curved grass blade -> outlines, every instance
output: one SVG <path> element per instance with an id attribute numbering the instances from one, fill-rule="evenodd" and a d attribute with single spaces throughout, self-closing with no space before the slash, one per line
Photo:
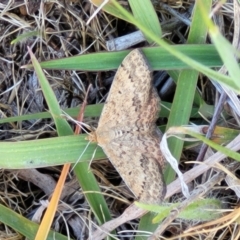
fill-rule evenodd
<path id="1" fill-rule="evenodd" d="M 40 63 L 41 67 L 45 69 L 57 69 L 91 71 L 105 71 L 115 69 L 117 69 L 126 55 L 131 51 L 126 49 L 125 51 L 113 52 L 103 52 L 93 53 L 77 56 L 46 61 Z M 216 49 L 213 45 L 199 44 L 190 44 L 188 45 L 176 45 L 171 47 L 174 51 L 179 52 L 200 63 L 208 67 L 219 67 L 223 65 L 223 63 Z M 188 69 L 193 68 L 170 53 L 165 49 L 161 47 L 148 47 L 142 49 L 149 62 L 150 65 L 153 70 L 161 70 Z M 32 68 L 32 65 L 26 65 L 25 68 Z"/>
<path id="2" fill-rule="evenodd" d="M 29 239 L 33 239 L 36 234 L 37 230 L 39 226 L 38 224 L 33 222 L 12 210 L 0 204 L 0 213 L 1 211 L 0 218 L 0 222 L 5 224 L 9 226 Z M 69 238 L 63 235 L 53 231 L 50 231 L 47 237 L 47 240 L 57 240 L 55 239 L 62 240 L 69 240 Z"/>

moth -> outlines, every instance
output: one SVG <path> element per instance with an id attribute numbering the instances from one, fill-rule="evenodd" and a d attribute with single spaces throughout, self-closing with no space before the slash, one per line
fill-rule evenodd
<path id="1" fill-rule="evenodd" d="M 97 143 L 103 150 L 126 184 L 139 202 L 157 204 L 161 202 L 165 195 L 166 189 L 162 171 L 165 165 L 165 161 L 159 146 L 162 134 L 156 125 L 156 121 L 159 115 L 160 107 L 160 99 L 153 85 L 152 78 L 151 69 L 144 55 L 139 49 L 135 49 L 128 54 L 123 61 L 118 69 L 113 81 L 110 91 L 101 114 L 97 129 L 89 134 L 88 140 Z"/>

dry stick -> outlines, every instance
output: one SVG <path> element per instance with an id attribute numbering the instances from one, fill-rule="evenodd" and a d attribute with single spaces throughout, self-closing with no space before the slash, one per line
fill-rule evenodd
<path id="1" fill-rule="evenodd" d="M 90 84 L 88 88 L 83 102 L 79 113 L 77 117 L 77 121 L 82 122 L 83 120 L 84 115 L 84 111 L 86 107 L 87 103 L 87 97 L 89 93 L 90 89 L 92 85 Z M 77 134 L 81 133 L 81 129 L 79 125 L 76 125 L 75 132 L 75 134 Z"/>
<path id="2" fill-rule="evenodd" d="M 147 213 L 148 211 L 141 209 L 134 204 L 132 204 L 118 217 L 105 223 L 94 232 L 89 239 L 90 240 L 99 240 L 104 238 L 109 235 L 110 236 L 111 236 L 110 232 L 115 229 L 122 224 L 126 223 L 127 222 L 140 217 Z"/>
<path id="3" fill-rule="evenodd" d="M 223 105 L 226 100 L 227 96 L 228 95 L 224 92 L 222 92 L 222 93 L 219 100 L 216 108 L 214 112 L 213 117 L 207 132 L 206 137 L 206 138 L 210 139 L 214 131 L 218 118 L 218 117 L 223 109 Z M 204 144 L 202 144 L 199 154 L 196 161 L 203 161 L 205 155 L 208 147 L 208 145 Z"/>
<path id="4" fill-rule="evenodd" d="M 170 214 L 159 226 L 155 231 L 153 235 L 148 238 L 148 240 L 154 240 L 158 239 L 158 236 L 160 236 L 174 219 L 176 219 L 179 213 L 186 208 L 189 204 L 198 199 L 204 195 L 217 184 L 223 179 L 224 179 L 225 175 L 223 172 L 219 172 L 213 176 L 209 181 L 204 184 L 198 186 L 193 192 L 190 197 L 182 202 L 176 209 L 172 210 Z"/>
<path id="5" fill-rule="evenodd" d="M 159 3 L 159 6 L 163 8 L 163 9 L 167 11 L 172 15 L 177 18 L 188 26 L 192 25 L 191 24 L 191 21 L 187 18 L 189 17 L 184 16 L 184 14 L 181 14 L 177 11 L 172 8 L 168 5 L 164 3 Z M 192 10 L 191 8 L 190 11 Z"/>

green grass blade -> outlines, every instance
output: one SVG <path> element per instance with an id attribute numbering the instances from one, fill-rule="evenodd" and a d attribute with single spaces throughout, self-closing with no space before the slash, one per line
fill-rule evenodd
<path id="1" fill-rule="evenodd" d="M 235 151 L 232 150 L 217 144 L 210 140 L 198 133 L 192 131 L 188 129 L 184 129 L 183 131 L 187 134 L 198 139 L 202 141 L 209 146 L 222 153 L 229 157 L 234 159 L 238 161 L 240 161 L 240 154 Z"/>
<path id="2" fill-rule="evenodd" d="M 91 71 L 105 71 L 115 69 L 117 69 L 126 55 L 131 51 L 126 50 L 125 51 L 113 52 L 101 52 L 88 54 L 66 58 L 51 60 L 40 63 L 41 67 L 45 69 L 57 69 Z M 208 67 L 219 67 L 223 65 L 223 63 L 216 49 L 213 45 L 200 44 L 196 44 L 190 45 L 182 45 L 170 46 L 174 51 L 179 52 L 200 63 Z M 192 67 L 188 65 L 170 53 L 165 49 L 161 47 L 148 47 L 142 49 L 149 62 L 149 63 L 153 70 L 164 70 L 187 69 L 192 69 Z M 27 65 L 26 67 L 31 68 L 31 65 Z"/>
<path id="3" fill-rule="evenodd" d="M 73 135 L 73 131 L 68 123 L 64 118 L 59 117 L 57 117 L 61 115 L 62 111 L 55 96 L 53 91 L 40 66 L 37 60 L 31 51 L 30 50 L 30 54 L 33 65 L 38 78 L 46 101 L 49 108 L 51 114 L 54 120 L 57 130 L 59 136 Z"/>
<path id="4" fill-rule="evenodd" d="M 34 239 L 35 236 L 38 228 L 40 228 L 38 224 L 31 221 L 12 210 L 0 204 L 0 213 L 1 211 L 0 218 L 0 222 L 3 223 L 12 228 L 23 235 L 28 239 Z M 47 240 L 57 240 L 55 239 L 62 240 L 70 240 L 69 238 L 63 235 L 53 231 L 50 231 L 48 235 Z"/>
<path id="5" fill-rule="evenodd" d="M 162 32 L 158 17 L 153 6 L 151 1 L 149 0 L 129 0 L 129 3 L 131 7 L 133 14 L 136 20 L 141 22 L 144 26 L 150 29 L 156 35 L 160 37 L 162 36 Z M 150 44 L 154 42 L 151 40 L 152 39 L 147 37 L 146 38 Z"/>
<path id="6" fill-rule="evenodd" d="M 1 168 L 10 169 L 16 169 L 37 168 L 57 165 L 61 165 L 67 163 L 76 163 L 81 153 L 85 150 L 84 154 L 82 156 L 80 164 L 82 168 L 86 165 L 87 170 L 85 174 L 89 172 L 88 168 L 89 162 L 92 157 L 92 153 L 97 149 L 94 159 L 101 159 L 105 158 L 105 154 L 103 152 L 100 147 L 95 144 L 90 144 L 86 150 L 87 142 L 85 139 L 87 135 L 82 134 L 78 136 L 68 136 L 52 138 L 26 141 L 16 142 L 15 143 L 9 142 L 1 142 L 0 147 L 1 154 L 0 157 Z M 96 191 L 100 191 L 97 188 Z M 84 161 L 88 161 L 84 163 Z"/>
<path id="7" fill-rule="evenodd" d="M 28 32 L 21 34 L 19 36 L 18 35 L 16 39 L 12 40 L 11 44 L 15 44 L 21 41 L 27 40 L 27 39 L 31 37 L 40 36 L 40 32 L 38 31 L 32 31 Z"/>
<path id="8" fill-rule="evenodd" d="M 214 199 L 199 199 L 189 204 L 183 211 L 179 213 L 178 218 L 185 219 L 183 220 L 200 221 L 208 221 L 213 220 L 220 217 L 223 213 L 214 211 L 214 215 L 212 210 L 221 209 L 222 207 L 221 201 L 213 198 Z M 181 204 L 180 202 L 168 204 L 163 206 L 151 205 L 144 204 L 142 203 L 136 202 L 135 204 L 143 209 L 157 213 L 160 213 L 153 219 L 153 223 L 161 222 L 161 221 L 171 213 L 171 210 L 175 209 Z"/>
<path id="9" fill-rule="evenodd" d="M 180 73 L 178 82 L 170 115 L 168 120 L 167 129 L 172 126 L 179 126 L 188 124 L 190 117 L 190 113 L 192 108 L 195 91 L 197 85 L 198 77 L 198 72 L 194 70 L 185 70 Z M 201 12 L 199 8 L 195 8 L 195 10 L 192 18 L 192 22 L 188 38 L 188 43 L 193 43 L 200 44 L 204 43 L 207 35 L 208 28 L 202 22 Z M 170 151 L 176 159 L 179 159 L 181 155 L 183 146 L 183 141 L 179 139 L 170 139 L 168 142 Z M 168 183 L 172 182 L 175 177 L 175 172 L 169 168 L 167 170 L 167 181 Z M 203 0 L 203 4 L 205 4 L 207 10 L 210 12 L 212 4 L 212 2 L 208 0 Z"/>
<path id="10" fill-rule="evenodd" d="M 42 112 L 40 113 L 36 113 L 24 115 L 13 117 L 11 117 L 0 119 L 0 124 L 14 122 L 28 120 L 38 119 L 51 118 L 51 114 L 48 112 Z M 85 113 L 85 117 L 99 117 L 102 110 L 104 104 L 96 104 L 92 105 L 88 105 L 86 108 Z M 169 117 L 169 109 L 171 109 L 172 104 L 167 102 L 161 102 L 162 108 L 160 115 L 162 117 Z M 76 117 L 79 111 L 79 107 L 73 107 L 75 108 L 66 109 L 62 110 L 72 117 Z M 191 117 L 194 118 L 201 118 L 201 117 L 198 113 L 199 110 L 200 112 L 200 107 L 193 107 L 191 113 Z M 208 112 L 205 112 L 205 117 L 209 118 L 213 115 L 214 106 L 207 105 L 208 109 L 207 108 Z M 60 115 L 56 117 L 62 118 L 64 116 Z"/>

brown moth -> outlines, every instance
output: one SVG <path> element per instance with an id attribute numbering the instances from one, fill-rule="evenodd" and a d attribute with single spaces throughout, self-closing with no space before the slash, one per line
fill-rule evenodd
<path id="1" fill-rule="evenodd" d="M 142 202 L 156 204 L 161 202 L 164 197 L 166 190 L 162 172 L 165 162 L 164 158 L 160 150 L 159 144 L 161 140 L 161 133 L 156 124 L 160 109 L 160 99 L 152 83 L 152 77 L 150 68 L 143 54 L 139 49 L 135 49 L 127 55 L 118 69 L 114 79 L 107 99 L 102 112 L 97 129 L 90 134 L 88 140 L 98 143 L 121 176 L 138 201 Z"/>

